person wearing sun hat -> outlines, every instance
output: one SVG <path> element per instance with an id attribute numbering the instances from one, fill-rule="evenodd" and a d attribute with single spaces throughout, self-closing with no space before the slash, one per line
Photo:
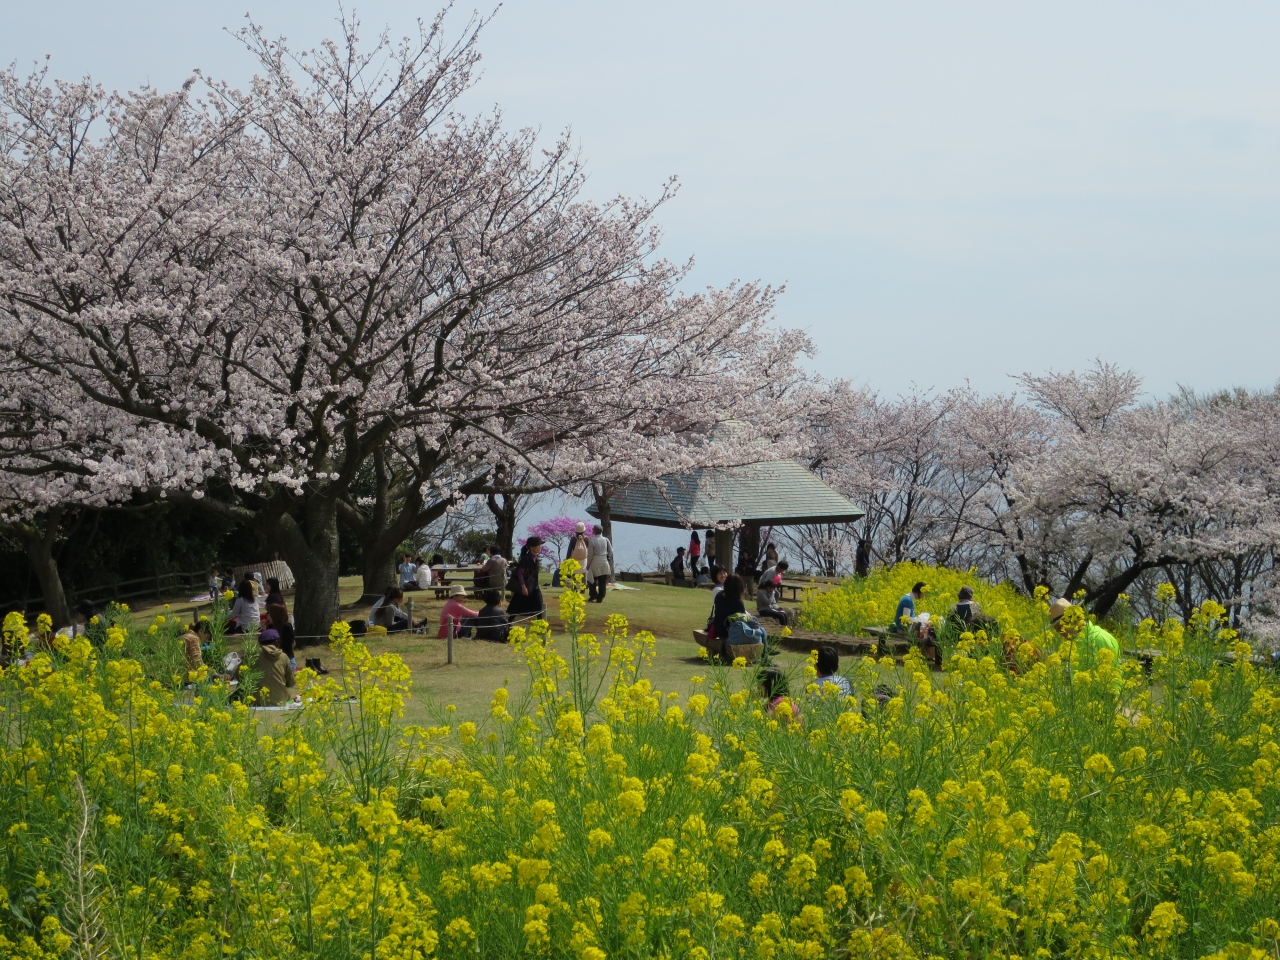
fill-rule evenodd
<path id="1" fill-rule="evenodd" d="M 1078 636 L 1073 638 L 1088 655 L 1090 662 L 1094 659 L 1098 651 L 1105 648 L 1113 653 L 1113 662 L 1118 664 L 1120 652 L 1119 643 L 1113 635 L 1085 617 L 1084 627 Z M 1063 630 L 1062 619 L 1067 610 L 1075 606 L 1065 598 L 1059 598 L 1051 605 L 1049 613 L 1050 622 L 1056 632 L 1065 637 Z"/>
<path id="2" fill-rule="evenodd" d="M 448 638 L 448 621 L 453 620 L 455 637 L 460 635 L 464 618 L 472 618 L 477 616 L 478 612 L 467 607 L 460 599 L 468 595 L 465 586 L 461 584 L 454 584 L 449 591 L 449 596 L 441 613 L 440 623 L 439 638 Z"/>

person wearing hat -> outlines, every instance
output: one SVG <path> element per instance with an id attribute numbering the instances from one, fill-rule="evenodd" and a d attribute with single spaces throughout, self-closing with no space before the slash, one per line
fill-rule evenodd
<path id="1" fill-rule="evenodd" d="M 589 544 L 586 532 L 586 526 L 584 522 L 579 521 L 576 525 L 574 534 L 570 541 L 566 550 L 566 557 L 577 561 L 585 571 L 589 550 Z"/>
<path id="2" fill-rule="evenodd" d="M 464 618 L 473 618 L 477 616 L 478 612 L 467 607 L 460 599 L 468 595 L 465 586 L 461 584 L 454 584 L 450 589 L 448 598 L 441 613 L 440 623 L 439 638 L 448 638 L 448 624 L 452 619 L 454 628 L 454 636 L 460 636 Z"/>
<path id="3" fill-rule="evenodd" d="M 541 616 L 543 611 L 543 600 L 539 583 L 540 563 L 539 559 L 544 541 L 541 537 L 533 536 L 528 539 L 523 546 L 511 577 L 510 586 L 512 597 L 508 605 L 508 614 L 514 620 L 521 617 L 528 619 L 532 616 Z"/>
<path id="4" fill-rule="evenodd" d="M 1105 648 L 1113 653 L 1113 663 L 1119 663 L 1120 650 L 1118 642 L 1112 634 L 1086 618 L 1083 627 L 1078 636 L 1070 638 L 1076 642 L 1078 649 L 1085 653 L 1088 659 L 1088 666 L 1092 665 L 1098 651 Z M 1067 610 L 1074 605 L 1065 598 L 1056 599 L 1049 610 L 1050 621 L 1055 631 L 1064 636 L 1062 625 L 1062 619 Z"/>

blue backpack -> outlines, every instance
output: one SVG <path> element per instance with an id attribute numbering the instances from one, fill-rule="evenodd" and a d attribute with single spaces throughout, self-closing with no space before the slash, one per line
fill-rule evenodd
<path id="1" fill-rule="evenodd" d="M 728 635 L 725 642 L 731 645 L 741 645 L 764 644 L 767 636 L 766 632 L 755 617 L 743 616 L 731 620 L 728 629 Z"/>

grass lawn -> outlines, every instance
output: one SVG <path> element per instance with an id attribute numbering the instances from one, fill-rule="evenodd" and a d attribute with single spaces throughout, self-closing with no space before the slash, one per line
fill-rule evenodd
<path id="1" fill-rule="evenodd" d="M 371 651 L 399 653 L 411 669 L 414 684 L 406 708 L 406 723 L 429 724 L 447 703 L 458 707 L 454 720 L 481 718 L 487 712 L 493 691 L 500 686 L 509 686 L 514 700 L 527 690 L 527 673 L 511 647 L 481 641 L 455 640 L 455 664 L 447 664 L 446 641 L 436 638 L 434 629 L 426 634 L 395 634 L 382 638 L 365 638 Z M 644 673 L 658 690 L 688 693 L 690 677 L 708 672 L 706 663 L 700 659 L 691 631 L 704 626 L 711 606 L 709 590 L 646 584 L 625 584 L 633 589 L 610 590 L 603 604 L 588 604 L 585 631 L 602 636 L 606 617 L 617 612 L 627 617 L 632 635 L 646 629 L 656 637 L 653 665 Z M 341 615 L 348 620 L 367 617 L 368 605 L 358 605 L 362 583 L 358 576 L 340 580 Z M 431 593 L 409 593 L 415 619 L 438 623 L 443 603 Z M 565 636 L 556 617 L 559 588 L 542 588 L 555 637 Z M 776 659 L 785 670 L 800 669 L 805 657 L 784 651 Z M 298 659 L 319 655 L 328 668 L 335 665 L 322 646 L 299 649 Z M 170 612 L 189 617 L 197 605 L 178 599 L 170 602 Z M 164 604 L 155 604 L 135 609 L 139 619 L 161 612 Z"/>

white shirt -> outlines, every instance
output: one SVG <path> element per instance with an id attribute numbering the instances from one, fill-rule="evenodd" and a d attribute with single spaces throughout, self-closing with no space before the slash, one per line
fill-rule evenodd
<path id="1" fill-rule="evenodd" d="M 429 587 L 433 580 L 433 575 L 430 566 L 425 562 L 416 568 L 416 579 L 420 588 L 425 589 Z"/>
<path id="2" fill-rule="evenodd" d="M 248 630 L 258 625 L 260 621 L 259 605 L 257 599 L 248 601 L 241 598 L 237 598 L 229 613 L 230 618 L 243 630 Z"/>

